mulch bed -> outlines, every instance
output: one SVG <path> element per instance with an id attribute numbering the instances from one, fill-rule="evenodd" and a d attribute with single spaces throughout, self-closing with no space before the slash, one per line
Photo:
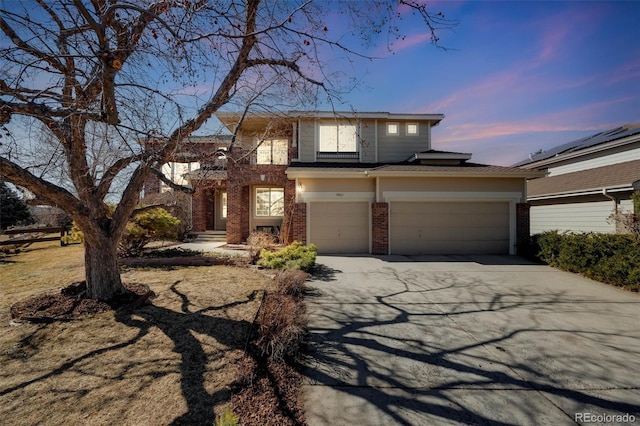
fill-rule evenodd
<path id="1" fill-rule="evenodd" d="M 12 305 L 10 311 L 13 319 L 28 321 L 36 323 L 44 323 L 56 321 L 66 321 L 78 319 L 85 315 L 100 313 L 126 306 L 136 306 L 142 303 L 152 295 L 147 285 L 137 284 L 124 284 L 126 292 L 118 296 L 109 303 L 85 297 L 86 282 L 82 281 L 70 284 L 58 293 L 41 295 L 20 301 Z"/>
<path id="2" fill-rule="evenodd" d="M 155 267 L 188 266 L 202 266 L 225 265 L 244 265 L 249 261 L 244 258 L 216 257 L 208 256 L 191 256 L 187 257 L 181 256 L 179 257 L 153 258 L 123 258 L 118 261 L 120 265 L 135 267 Z"/>
<path id="3" fill-rule="evenodd" d="M 302 403 L 299 399 L 300 388 L 302 384 L 302 376 L 293 365 L 285 362 L 276 362 L 272 360 L 247 354 L 239 363 L 239 380 L 232 399 L 233 412 L 240 414 L 241 425 L 252 426 L 261 426 L 267 424 L 290 426 L 306 425 Z"/>

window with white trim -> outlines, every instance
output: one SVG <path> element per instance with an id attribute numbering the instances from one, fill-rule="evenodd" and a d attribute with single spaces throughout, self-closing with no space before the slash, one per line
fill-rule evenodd
<path id="1" fill-rule="evenodd" d="M 409 136 L 415 136 L 419 135 L 419 127 L 417 123 L 407 123 L 406 126 L 406 134 Z"/>
<path id="2" fill-rule="evenodd" d="M 257 164 L 263 164 L 284 165 L 288 164 L 288 141 L 285 139 L 275 139 L 271 140 L 263 140 L 257 148 Z"/>
<path id="3" fill-rule="evenodd" d="M 284 214 L 284 188 L 256 188 L 255 207 L 255 215 L 258 217 L 282 217 Z"/>
<path id="4" fill-rule="evenodd" d="M 227 217 L 227 192 L 222 192 L 221 195 L 221 217 L 224 219 L 228 218 Z"/>
<path id="5" fill-rule="evenodd" d="M 336 153 L 353 153 L 358 152 L 357 135 L 356 124 L 319 124 L 319 152 Z"/>
<path id="6" fill-rule="evenodd" d="M 177 185 L 187 186 L 188 182 L 185 176 L 188 173 L 200 169 L 200 163 L 198 162 L 181 163 L 175 162 L 168 162 L 163 165 L 161 169 L 164 176 Z M 171 190 L 171 187 L 163 182 L 161 182 L 161 192 L 166 192 Z"/>
<path id="7" fill-rule="evenodd" d="M 386 134 L 389 135 L 399 135 L 399 124 L 397 123 L 387 123 L 386 126 Z"/>

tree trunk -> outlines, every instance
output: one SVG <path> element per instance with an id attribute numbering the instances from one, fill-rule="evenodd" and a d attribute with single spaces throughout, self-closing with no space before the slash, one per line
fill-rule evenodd
<path id="1" fill-rule="evenodd" d="M 115 296 L 124 292 L 125 290 L 122 284 L 117 256 L 117 239 L 113 239 L 109 237 L 101 235 L 88 238 L 85 233 L 85 270 L 87 285 L 87 297 L 97 299 L 103 301 L 110 301 Z"/>

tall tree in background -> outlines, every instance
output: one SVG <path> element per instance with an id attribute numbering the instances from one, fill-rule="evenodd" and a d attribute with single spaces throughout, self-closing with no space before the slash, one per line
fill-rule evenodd
<path id="1" fill-rule="evenodd" d="M 28 207 L 22 198 L 14 191 L 4 182 L 0 181 L 0 229 L 4 230 L 8 227 L 23 223 L 32 223 L 33 220 Z"/>
<path id="2" fill-rule="evenodd" d="M 190 1 L 186 0 L 16 0 L 4 2 L 0 14 L 0 125 L 4 128 L 0 148 L 0 176 L 33 192 L 36 196 L 68 212 L 85 235 L 85 267 L 89 297 L 106 300 L 123 291 L 116 255 L 118 241 L 136 207 L 144 181 L 168 160 L 179 142 L 201 127 L 218 109 L 268 108 L 273 111 L 313 105 L 318 98 L 338 100 L 342 90 L 349 85 L 348 77 L 327 65 L 331 55 L 347 58 L 360 54 L 340 41 L 351 38 L 371 43 L 381 33 L 385 41 L 401 39 L 401 20 L 408 16 L 418 17 L 437 44 L 437 30 L 453 25 L 439 14 L 431 14 L 420 1 L 317 2 L 301 0 Z M 120 200 L 112 215 L 105 201 L 118 181 L 124 182 Z M 332 28 L 329 16 L 340 22 L 340 28 Z"/>

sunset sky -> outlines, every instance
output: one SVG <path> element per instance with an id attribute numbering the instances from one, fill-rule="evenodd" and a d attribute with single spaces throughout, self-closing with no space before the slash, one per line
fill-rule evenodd
<path id="1" fill-rule="evenodd" d="M 427 113 L 444 113 L 446 117 L 433 131 L 433 148 L 438 149 L 474 153 L 472 161 L 502 165 L 511 165 L 527 157 L 529 153 L 631 122 L 640 122 L 640 2 L 487 2 L 483 1 L 451 2 L 434 2 L 431 8 L 459 21 L 454 31 L 441 32 L 441 44 L 449 50 L 432 48 L 420 22 L 406 21 L 410 29 L 407 38 L 396 45 L 392 55 L 382 46 L 371 52 L 385 59 L 356 64 L 355 72 L 362 81 L 361 86 L 347 97 L 356 110 Z"/>

